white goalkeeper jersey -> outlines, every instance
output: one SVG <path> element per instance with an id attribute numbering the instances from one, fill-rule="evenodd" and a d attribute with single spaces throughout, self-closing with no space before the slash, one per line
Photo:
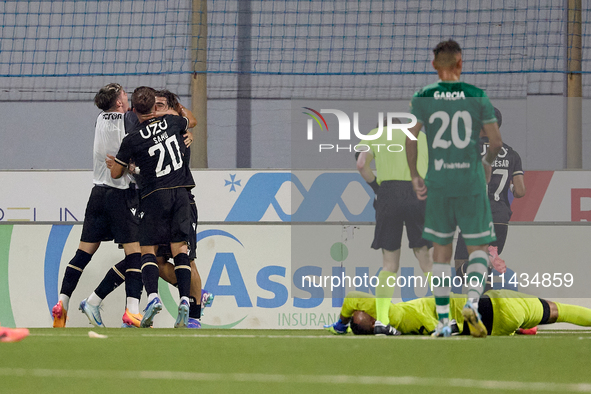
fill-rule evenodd
<path id="1" fill-rule="evenodd" d="M 98 185 L 104 185 L 120 189 L 128 189 L 130 182 L 133 182 L 133 178 L 127 173 L 119 179 L 112 179 L 110 170 L 107 167 L 105 160 L 108 154 L 116 156 L 122 141 L 126 134 L 125 125 L 125 114 L 116 112 L 101 112 L 96 121 L 93 156 L 94 166 L 93 184 Z"/>

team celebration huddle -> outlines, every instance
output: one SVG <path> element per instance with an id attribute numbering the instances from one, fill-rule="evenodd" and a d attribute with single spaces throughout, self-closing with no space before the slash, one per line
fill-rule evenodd
<path id="1" fill-rule="evenodd" d="M 180 300 L 175 328 L 201 328 L 202 309 L 213 301 L 213 295 L 202 289 L 201 279 L 195 264 L 196 250 L 197 209 L 191 190 L 195 185 L 190 169 L 190 148 L 193 138 L 189 129 L 196 126 L 197 121 L 191 112 L 179 103 L 176 95 L 167 90 L 158 91 L 149 87 L 137 87 L 130 98 L 134 109 L 130 109 L 128 94 L 119 84 L 113 83 L 100 89 L 94 100 L 96 106 L 102 110 L 96 121 L 94 145 L 94 184 L 87 206 L 79 247 L 65 271 L 57 304 L 52 309 L 53 327 L 65 327 L 72 295 L 85 268 L 102 242 L 112 240 L 123 247 L 125 258 L 110 269 L 92 294 L 80 302 L 79 308 L 94 326 L 104 327 L 100 313 L 101 302 L 109 294 L 125 281 L 126 302 L 121 327 L 152 327 L 155 316 L 164 308 L 158 293 L 159 277 L 178 288 Z M 143 287 L 148 296 L 146 309 L 141 314 L 139 305 Z"/>

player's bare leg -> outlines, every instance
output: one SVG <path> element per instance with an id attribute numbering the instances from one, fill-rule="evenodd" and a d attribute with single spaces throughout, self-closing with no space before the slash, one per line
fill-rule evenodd
<path id="1" fill-rule="evenodd" d="M 418 248 L 413 248 L 413 252 L 419 263 L 419 265 L 425 276 L 426 282 L 430 284 L 430 279 L 432 274 L 433 264 L 433 260 L 432 256 L 433 252 L 433 248 L 429 248 L 425 244 L 425 246 Z"/>
<path id="2" fill-rule="evenodd" d="M 165 281 L 175 286 L 176 286 L 176 277 L 174 271 L 174 265 L 163 258 L 159 256 L 158 258 L 159 276 Z"/>

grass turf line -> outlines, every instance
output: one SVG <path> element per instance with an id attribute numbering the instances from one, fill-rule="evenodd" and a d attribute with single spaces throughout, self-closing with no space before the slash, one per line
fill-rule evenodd
<path id="1" fill-rule="evenodd" d="M 461 387 L 462 382 L 477 381 L 477 387 L 482 381 L 503 382 L 517 382 L 514 391 L 506 385 L 496 386 L 495 392 L 517 392 L 537 383 L 565 384 L 564 388 L 587 387 L 566 385 L 591 382 L 587 374 L 591 348 L 590 332 L 566 333 L 546 333 L 533 337 L 491 337 L 483 339 L 406 340 L 402 338 L 362 338 L 336 337 L 319 330 L 257 330 L 91 329 L 108 336 L 107 340 L 88 338 L 89 329 L 62 329 L 31 329 L 31 336 L 20 343 L 0 344 L 0 371 L 24 371 L 21 376 L 8 376 L 5 372 L 0 379 L 0 392 L 21 393 L 30 392 L 49 393 L 78 392 L 111 394 L 129 392 L 129 384 L 146 392 L 164 392 L 194 388 L 215 392 L 239 391 L 244 392 L 340 392 L 354 388 L 376 392 L 391 392 L 393 386 L 375 384 L 377 379 L 408 377 L 407 385 L 393 379 L 399 392 L 426 392 L 430 387 L 420 384 L 421 380 L 441 385 L 436 392 L 474 392 L 474 387 Z M 162 379 L 133 379 L 134 371 L 165 371 Z M 24 376 L 42 370 L 55 370 L 56 376 Z M 337 376 L 352 377 L 343 384 L 330 380 Z M 175 373 L 188 372 L 193 379 L 182 380 Z M 89 377 L 88 370 L 98 370 L 96 378 Z M 450 378 L 463 379 L 453 387 Z M 245 379 L 233 379 L 240 374 L 244 374 Z M 78 378 L 73 371 L 83 371 Z"/>

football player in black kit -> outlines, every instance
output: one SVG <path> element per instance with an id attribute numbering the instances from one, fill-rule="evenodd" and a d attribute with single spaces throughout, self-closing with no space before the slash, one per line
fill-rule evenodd
<path id="1" fill-rule="evenodd" d="M 179 305 L 175 328 L 187 327 L 189 314 L 189 303 L 191 272 L 187 247 L 191 232 L 191 209 L 188 189 L 192 188 L 195 184 L 188 184 L 184 164 L 186 147 L 182 139 L 189 125 L 189 119 L 176 115 L 166 115 L 154 118 L 155 106 L 155 92 L 153 88 L 141 87 L 135 90 L 132 96 L 132 101 L 140 124 L 137 130 L 124 138 L 111 169 L 111 177 L 118 179 L 132 160 L 141 170 L 140 203 L 140 222 L 139 237 L 142 254 L 142 277 L 148 296 L 148 302 L 140 327 L 150 327 L 156 314 L 162 309 L 162 303 L 158 295 L 158 281 L 159 273 L 156 256 L 158 245 L 169 243 L 175 264 L 175 272 L 181 301 Z"/>
<path id="2" fill-rule="evenodd" d="M 191 202 L 191 212 L 192 232 L 189 244 L 189 256 L 191 268 L 191 291 L 188 323 L 187 328 L 201 328 L 200 320 L 203 308 L 212 303 L 214 295 L 202 289 L 200 276 L 194 261 L 196 254 L 196 240 L 197 210 L 193 195 L 189 194 Z M 171 109 L 185 117 L 189 120 L 189 129 L 197 126 L 197 121 L 192 112 L 180 104 L 178 96 L 167 90 L 160 90 L 155 92 L 156 103 L 155 104 L 156 116 L 165 114 Z M 97 298 L 101 301 L 125 281 L 127 272 L 123 269 L 125 260 L 111 268 L 94 292 L 88 299 Z M 159 246 L 157 254 L 160 276 L 166 281 L 176 286 L 177 282 L 173 264 L 169 263 L 168 259 L 172 257 L 169 244 Z M 128 328 L 140 327 L 143 316 L 138 311 L 133 313 L 126 308 L 121 327 Z M 103 327 L 98 307 L 100 303 L 89 313 L 86 308 L 84 312 L 89 319 L 90 323 L 96 326 Z M 190 168 L 190 149 L 187 148 L 184 162 L 187 175 L 187 184 L 194 184 Z M 135 181 L 141 180 L 140 174 L 140 168 L 134 165 L 129 167 L 135 174 Z M 188 132 L 185 136 L 185 146 L 189 148 L 193 138 L 192 133 Z M 112 168 L 114 156 L 107 154 L 107 168 Z M 135 113 L 129 112 L 135 119 L 134 127 L 129 131 L 134 131 L 139 125 Z M 101 325 L 97 325 L 96 321 L 101 321 Z"/>
<path id="3" fill-rule="evenodd" d="M 503 274 L 506 270 L 505 262 L 498 256 L 503 252 L 508 230 L 508 223 L 512 214 L 509 199 L 509 189 L 515 198 L 525 197 L 526 190 L 520 154 L 504 142 L 502 147 L 495 160 L 492 164 L 492 173 L 491 180 L 488 185 L 488 193 L 497 241 L 491 243 L 489 247 L 489 259 L 494 269 Z M 463 276 L 463 269 L 468 257 L 466 246 L 461 233 L 459 233 L 454 257 L 457 276 Z M 488 147 L 488 139 L 483 131 L 481 131 L 481 155 L 485 155 Z M 502 122 L 502 113 L 495 107 L 495 114 L 500 129 Z M 492 284 L 487 283 L 485 291 L 490 290 Z"/>
<path id="4" fill-rule="evenodd" d="M 135 116 L 128 111 L 129 104 L 127 94 L 120 84 L 112 83 L 102 87 L 95 96 L 95 105 L 102 110 L 96 121 L 93 157 L 93 180 L 94 186 L 88 201 L 80 243 L 75 255 L 66 268 L 57 304 L 52 309 L 53 327 L 65 327 L 70 298 L 86 266 L 103 241 L 113 240 L 117 243 L 123 244 L 126 258 L 115 266 L 121 271 L 127 273 L 129 279 L 126 283 L 127 307 L 132 310 L 139 307 L 139 296 L 142 286 L 140 272 L 140 247 L 138 241 L 138 220 L 135 214 L 138 202 L 137 195 L 132 178 L 127 175 L 116 180 L 112 178 L 105 162 L 106 155 L 117 151 L 126 132 L 135 128 Z M 80 308 L 96 326 L 103 326 L 99 311 L 99 306 L 102 299 L 94 292 L 93 295 L 80 303 Z M 101 294 L 104 286 L 97 293 Z"/>
<path id="5" fill-rule="evenodd" d="M 202 309 L 213 302 L 214 296 L 202 288 L 202 284 L 200 275 L 195 263 L 196 253 L 196 233 L 198 218 L 198 213 L 193 194 L 189 190 L 189 194 L 191 209 L 191 238 L 189 244 L 189 255 L 191 270 L 191 287 L 190 306 L 188 323 L 187 328 L 201 328 L 200 319 L 202 315 Z M 179 102 L 178 96 L 167 89 L 156 91 L 156 102 L 155 107 L 157 112 L 165 112 L 171 109 L 195 122 L 196 123 L 189 126 L 193 127 L 197 122 L 192 113 L 183 107 Z M 171 256 L 170 247 L 167 245 L 162 245 L 158 248 L 157 257 L 159 267 L 160 277 L 171 284 L 176 285 L 176 278 L 174 272 L 174 266 L 167 261 Z M 185 159 L 185 166 L 187 177 L 187 183 L 195 184 L 190 168 L 190 150 L 188 144 Z"/>

